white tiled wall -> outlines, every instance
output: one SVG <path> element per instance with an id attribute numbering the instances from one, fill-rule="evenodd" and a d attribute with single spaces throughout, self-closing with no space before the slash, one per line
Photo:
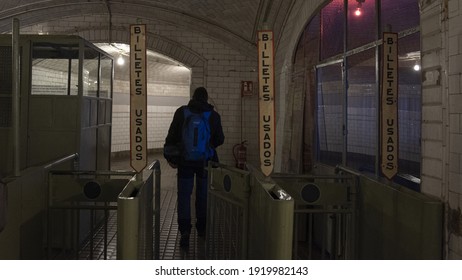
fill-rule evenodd
<path id="1" fill-rule="evenodd" d="M 148 83 L 147 91 L 148 93 L 148 116 L 147 128 L 148 136 L 148 149 L 157 149 L 162 148 L 172 119 L 177 106 L 171 106 L 167 104 L 157 104 L 151 99 L 156 97 L 169 98 L 174 98 L 176 102 L 181 101 L 184 105 L 189 101 L 190 89 L 188 84 L 172 84 L 165 82 L 161 83 Z M 114 100 L 112 119 L 113 117 L 112 128 L 112 152 L 130 151 L 130 114 L 129 97 L 130 85 L 128 81 L 115 80 L 114 83 Z"/>
<path id="2" fill-rule="evenodd" d="M 449 196 L 450 219 L 455 218 L 450 227 L 457 230 L 449 233 L 449 258 L 462 259 L 462 218 L 461 214 L 462 202 L 462 3 L 457 0 L 450 0 L 448 3 L 448 50 L 449 62 L 448 81 L 449 127 L 449 149 L 448 168 L 449 175 L 448 182 L 449 188 L 448 198 Z"/>
<path id="3" fill-rule="evenodd" d="M 174 113 L 177 107 L 169 106 L 148 106 L 148 149 L 155 149 L 162 148 Z M 129 106 L 123 105 L 114 105 L 113 110 L 112 137 L 112 152 L 128 151 L 130 150 Z"/>
<path id="4" fill-rule="evenodd" d="M 462 68 L 462 4 L 457 0 L 443 1 L 439 0 L 421 1 L 422 63 L 424 80 L 423 85 L 423 107 L 422 144 L 422 190 L 427 193 L 442 198 L 446 203 L 446 257 L 450 259 L 462 259 L 462 218 L 461 214 L 462 200 L 462 129 L 461 125 L 462 113 L 462 86 L 461 82 Z"/>

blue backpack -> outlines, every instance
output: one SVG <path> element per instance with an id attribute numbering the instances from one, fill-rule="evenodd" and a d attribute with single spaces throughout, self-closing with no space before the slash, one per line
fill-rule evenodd
<path id="1" fill-rule="evenodd" d="M 209 159 L 213 154 L 213 150 L 210 146 L 210 139 L 211 135 L 210 130 L 209 120 L 211 113 L 211 111 L 200 113 L 195 113 L 191 112 L 189 108 L 185 106 L 184 111 L 184 120 L 182 133 L 183 145 L 183 155 L 185 160 L 190 161 L 204 161 Z"/>

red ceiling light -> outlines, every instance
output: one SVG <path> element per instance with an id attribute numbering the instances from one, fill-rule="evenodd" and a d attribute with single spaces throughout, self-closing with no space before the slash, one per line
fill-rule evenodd
<path id="1" fill-rule="evenodd" d="M 362 4 L 366 1 L 364 0 L 356 0 L 356 1 L 358 4 L 356 9 L 354 13 L 356 17 L 357 16 L 358 17 L 362 15 Z"/>

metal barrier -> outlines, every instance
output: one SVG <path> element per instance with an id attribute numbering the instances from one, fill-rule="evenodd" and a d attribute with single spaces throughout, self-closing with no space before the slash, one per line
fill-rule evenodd
<path id="1" fill-rule="evenodd" d="M 357 177 L 350 175 L 317 176 L 313 175 L 279 174 L 273 174 L 272 179 L 291 195 L 295 201 L 295 207 L 293 259 L 356 259 L 357 206 L 356 206 L 358 183 Z"/>
<path id="2" fill-rule="evenodd" d="M 250 172 L 218 164 L 214 164 L 208 168 L 209 180 L 207 222 L 206 255 L 208 259 L 290 259 L 292 250 L 293 208 L 293 200 L 270 179 L 266 179 L 256 170 Z"/>
<path id="3" fill-rule="evenodd" d="M 270 177 L 265 177 L 260 171 L 249 166 L 252 173 L 250 184 L 251 186 L 251 193 L 249 207 L 249 232 L 248 243 L 249 241 L 248 256 L 249 259 L 292 259 L 292 255 L 294 208 L 294 199 Z"/>
<path id="4" fill-rule="evenodd" d="M 135 172 L 93 171 L 50 171 L 48 183 L 47 236 L 47 255 L 49 259 L 110 259 L 112 251 L 108 252 L 109 245 L 116 237 L 114 226 L 117 222 L 117 197 L 132 176 Z"/>
<path id="5" fill-rule="evenodd" d="M 223 165 L 214 164 L 212 169 L 209 165 L 208 174 L 209 178 L 207 219 L 208 223 L 206 237 L 206 255 L 208 259 L 247 259 L 248 212 L 248 207 L 250 191 L 249 178 L 250 173 L 246 171 Z"/>
<path id="6" fill-rule="evenodd" d="M 47 258 L 46 241 L 46 226 L 48 203 L 48 174 L 51 169 L 72 170 L 77 166 L 79 154 L 74 153 L 47 164 L 32 166 L 21 170 L 21 177 L 7 177 L 0 180 L 0 186 L 3 185 L 4 189 L 4 198 L 0 197 L 5 203 L 0 202 L 0 208 L 3 208 L 5 226 L 4 230 L 0 235 L 0 258 L 5 259 L 42 259 Z M 6 203 L 9 197 L 11 203 Z M 0 214 L 0 229 L 2 224 Z"/>
<path id="7" fill-rule="evenodd" d="M 209 167 L 209 201 L 208 212 L 207 257 L 213 259 L 282 259 L 286 258 L 303 259 L 442 259 L 443 220 L 444 204 L 439 200 L 396 185 L 384 184 L 366 177 L 345 167 L 337 166 L 333 175 L 324 175 L 273 174 L 271 178 L 265 177 L 257 170 L 244 171 L 219 165 L 215 168 Z"/>
<path id="8" fill-rule="evenodd" d="M 48 182 L 47 235 L 47 255 L 49 259 L 112 259 L 119 258 L 123 259 L 142 258 L 150 259 L 159 257 L 160 220 L 160 161 L 155 161 L 141 175 L 131 171 L 50 171 Z M 132 228 L 130 223 L 136 221 L 136 227 Z M 153 235 L 153 214 L 154 216 L 154 238 Z M 153 192 L 155 197 L 153 210 Z M 132 248 L 134 242 L 138 245 Z M 140 239 L 133 239 L 134 235 Z"/>
<path id="9" fill-rule="evenodd" d="M 340 174 L 352 174 L 357 178 L 360 189 L 357 204 L 360 210 L 358 215 L 357 242 L 357 259 L 443 259 L 443 243 L 440 241 L 444 239 L 443 227 L 444 221 L 444 204 L 440 199 L 423 194 L 396 184 L 385 183 L 365 177 L 346 167 L 338 165 L 335 171 Z"/>
<path id="10" fill-rule="evenodd" d="M 400 186 L 393 186 L 377 182 L 365 177 L 361 177 L 361 199 L 359 203 L 361 209 L 358 232 L 359 242 L 359 259 L 396 259 L 400 260 L 439 259 L 443 259 L 444 221 L 444 204 L 440 199 L 428 196 Z"/>
<path id="11" fill-rule="evenodd" d="M 146 170 L 132 178 L 118 197 L 118 219 L 117 230 L 118 234 L 117 249 L 117 259 L 159 259 L 160 221 L 160 162 L 156 161 Z M 153 216 L 154 214 L 155 233 L 156 241 L 153 243 Z M 155 190 L 154 187 L 154 181 L 152 169 L 155 169 Z M 156 200 L 153 204 L 153 192 Z M 155 209 L 153 212 L 153 205 L 155 205 Z"/>

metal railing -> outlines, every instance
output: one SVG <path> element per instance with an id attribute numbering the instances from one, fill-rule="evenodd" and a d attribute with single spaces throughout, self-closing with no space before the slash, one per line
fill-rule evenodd
<path id="1" fill-rule="evenodd" d="M 357 224 L 356 243 L 358 248 L 356 256 L 361 259 L 441 259 L 443 255 L 443 238 L 444 203 L 439 199 L 391 182 L 376 180 L 360 174 L 346 167 L 338 165 L 335 170 L 339 174 L 352 174 L 357 178 L 360 191 L 357 202 L 359 211 Z"/>
<path id="2" fill-rule="evenodd" d="M 154 161 L 148 169 L 139 174 L 131 171 L 50 171 L 48 176 L 47 223 L 47 258 L 52 259 L 112 259 L 119 258 L 126 259 L 137 258 L 150 259 L 159 259 L 160 227 L 160 161 Z M 136 254 L 126 254 L 127 243 L 130 247 L 133 241 L 138 244 L 135 249 L 129 249 Z M 133 228 L 124 224 L 125 222 L 137 220 L 137 227 Z M 139 232 L 132 235 L 126 233 L 132 229 Z M 139 235 L 140 239 L 132 238 Z M 127 208 L 132 210 L 126 212 Z"/>
<path id="3" fill-rule="evenodd" d="M 353 175 L 320 175 L 273 174 L 272 178 L 295 199 L 294 217 L 294 230 L 293 259 L 357 259 L 357 227 L 358 212 L 357 206 L 358 178 Z"/>
<path id="4" fill-rule="evenodd" d="M 290 259 L 292 250 L 293 208 L 293 200 L 282 190 L 270 179 L 266 181 L 256 170 L 250 172 L 219 164 L 214 164 L 208 168 L 209 179 L 207 223 L 206 255 L 208 259 Z"/>
<path id="5" fill-rule="evenodd" d="M 294 210 L 294 199 L 276 182 L 270 177 L 265 177 L 258 169 L 248 166 L 252 173 L 250 185 L 251 185 L 251 193 L 249 209 L 249 241 L 248 259 L 291 259 L 292 255 Z"/>
<path id="6" fill-rule="evenodd" d="M 135 173 L 128 171 L 50 171 L 48 185 L 47 245 L 48 259 L 109 259 L 112 252 L 108 252 L 109 245 L 115 240 L 116 234 L 113 224 L 117 222 L 117 196 Z"/>
<path id="7" fill-rule="evenodd" d="M 248 215 L 248 206 L 250 193 L 249 176 L 249 172 L 219 164 L 214 163 L 214 167 L 209 167 L 208 171 L 209 181 L 208 193 L 207 230 L 206 255 L 208 259 L 243 259 L 247 258 Z"/>
<path id="8" fill-rule="evenodd" d="M 118 234 L 117 249 L 117 259 L 159 259 L 160 229 L 160 161 L 155 161 L 150 165 L 148 169 L 133 177 L 118 197 L 118 219 L 117 230 Z M 154 236 L 153 233 L 153 215 L 154 217 Z M 156 170 L 154 174 L 152 170 Z M 153 203 L 153 196 L 155 200 Z"/>

